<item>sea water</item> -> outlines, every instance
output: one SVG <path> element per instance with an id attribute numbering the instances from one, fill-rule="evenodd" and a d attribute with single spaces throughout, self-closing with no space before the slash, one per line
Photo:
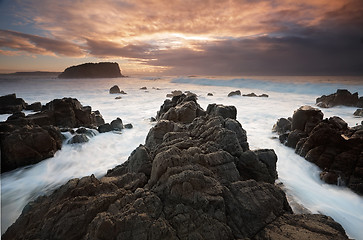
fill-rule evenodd
<path id="1" fill-rule="evenodd" d="M 147 133 L 154 123 L 150 122 L 150 117 L 154 117 L 165 99 L 167 94 L 174 90 L 191 91 L 198 95 L 198 103 L 205 109 L 211 103 L 237 106 L 237 119 L 246 131 L 251 149 L 270 148 L 274 149 L 278 157 L 277 167 L 279 178 L 295 212 L 321 213 L 332 217 L 341 224 L 351 238 L 362 239 L 363 233 L 363 198 L 346 188 L 326 184 L 319 179 L 319 168 L 294 153 L 293 149 L 286 147 L 280 143 L 271 129 L 278 118 L 292 116 L 294 110 L 303 105 L 315 106 L 315 99 L 321 95 L 333 93 L 342 88 L 363 95 L 363 78 L 305 77 L 274 77 L 250 77 L 242 78 L 220 77 L 145 77 L 102 79 L 89 79 L 23 78 L 0 79 L 0 95 L 15 93 L 29 103 L 39 101 L 44 104 L 56 98 L 70 97 L 76 98 L 84 105 L 92 106 L 92 110 L 99 110 L 107 123 L 120 116 L 124 123 L 133 123 L 133 129 L 125 129 L 120 133 L 112 132 L 99 134 L 86 143 L 69 145 L 64 143 L 61 150 L 53 157 L 34 165 L 17 169 L 1 175 L 1 232 L 3 233 L 17 218 L 26 204 L 41 195 L 48 194 L 69 180 L 93 174 L 97 177 L 102 177 L 108 170 L 125 161 L 133 150 L 140 144 L 144 144 Z M 322 110 L 325 117 L 340 116 L 351 126 L 360 123 L 363 119 L 354 117 L 353 113 L 357 108 L 341 106 Z M 253 92 L 259 95 L 263 93 L 268 94 L 269 98 L 254 98 L 237 96 L 227 97 L 228 93 L 238 89 L 244 94 Z M 116 95 L 108 93 L 109 89 L 116 84 L 128 94 L 120 95 L 123 99 L 115 99 Z M 5 121 L 9 114 L 0 115 L 0 121 Z M 214 96 L 206 96 L 210 92 Z M 140 90 L 144 86 L 147 90 Z M 25 110 L 26 114 L 32 113 Z"/>

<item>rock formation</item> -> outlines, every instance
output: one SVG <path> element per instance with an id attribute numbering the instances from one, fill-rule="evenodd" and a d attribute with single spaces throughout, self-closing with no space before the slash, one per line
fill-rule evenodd
<path id="1" fill-rule="evenodd" d="M 304 157 L 309 161 L 314 163 L 322 169 L 321 179 L 330 184 L 345 185 L 360 194 L 363 194 L 363 126 L 361 125 L 349 128 L 347 123 L 342 119 L 335 116 L 328 119 L 323 119 L 323 113 L 318 109 L 307 106 L 302 106 L 294 112 L 292 119 L 279 119 L 272 129 L 280 135 L 280 141 L 286 145 L 295 149 L 296 153 Z"/>
<path id="2" fill-rule="evenodd" d="M 21 111 L 26 108 L 27 105 L 25 101 L 21 98 L 17 98 L 15 93 L 14 93 L 12 94 L 11 94 L 3 96 L 0 97 L 0 114 L 10 114 Z"/>
<path id="3" fill-rule="evenodd" d="M 333 107 L 338 105 L 351 106 L 363 108 L 363 97 L 358 98 L 358 94 L 357 92 L 353 94 L 348 91 L 349 90 L 343 89 L 338 89 L 336 93 L 328 95 L 324 95 L 316 99 L 316 105 L 323 108 L 328 108 Z"/>
<path id="4" fill-rule="evenodd" d="M 233 91 L 228 94 L 228 97 L 237 96 L 241 96 L 241 94 L 240 90 L 235 90 L 237 91 Z"/>
<path id="5" fill-rule="evenodd" d="M 54 155 L 57 150 L 61 149 L 63 139 L 59 128 L 65 128 L 88 127 L 94 128 L 105 123 L 99 111 L 92 111 L 90 106 L 82 106 L 80 102 L 76 99 L 70 98 L 64 98 L 62 99 L 56 99 L 46 104 L 43 108 L 41 112 L 25 116 L 23 112 L 18 112 L 9 117 L 6 122 L 0 122 L 0 137 L 1 159 L 1 172 L 6 172 L 24 166 L 37 163 Z M 68 143 L 78 143 L 87 141 L 85 135 L 76 135 Z M 11 97 L 16 99 L 14 93 Z"/>
<path id="6" fill-rule="evenodd" d="M 330 218 L 320 215 L 293 215 L 283 191 L 272 183 L 277 178 L 276 167 L 276 156 L 273 150 L 249 151 L 245 130 L 236 119 L 236 108 L 214 104 L 205 111 L 198 106 L 193 95 L 183 95 L 165 102 L 158 114 L 158 121 L 148 134 L 145 143 L 134 150 L 127 161 L 111 170 L 101 180 L 92 176 L 71 180 L 50 195 L 41 197 L 27 205 L 18 219 L 3 235 L 3 239 L 156 239 L 277 239 L 281 236 L 288 237 L 292 236 L 296 239 L 347 239 L 343 228 Z M 185 114 L 191 114 L 195 118 L 180 117 Z"/>
<path id="7" fill-rule="evenodd" d="M 112 78 L 123 77 L 120 70 L 118 63 L 105 62 L 102 62 L 98 63 L 87 63 L 79 65 L 68 67 L 68 68 L 64 70 L 64 72 L 59 75 L 58 78 Z"/>

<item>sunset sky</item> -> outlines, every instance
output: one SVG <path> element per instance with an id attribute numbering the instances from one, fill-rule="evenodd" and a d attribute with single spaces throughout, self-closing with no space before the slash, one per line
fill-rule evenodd
<path id="1" fill-rule="evenodd" d="M 125 74 L 177 74 L 230 75 L 363 75 L 363 0 L 224 0 L 105 0 L 101 1 L 81 0 L 0 0 L 0 72 L 31 71 L 63 71 L 66 67 L 87 62 L 117 61 Z"/>

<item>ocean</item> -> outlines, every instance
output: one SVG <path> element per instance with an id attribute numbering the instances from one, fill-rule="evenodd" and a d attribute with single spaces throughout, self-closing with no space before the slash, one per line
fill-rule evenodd
<path id="1" fill-rule="evenodd" d="M 93 110 L 99 110 L 107 123 L 119 117 L 126 123 L 132 123 L 133 129 L 125 129 L 120 133 L 109 132 L 97 135 L 88 142 L 83 144 L 64 145 L 53 157 L 34 165 L 17 169 L 1 175 L 1 232 L 3 233 L 17 218 L 26 204 L 41 195 L 48 194 L 69 180 L 93 174 L 98 178 L 106 174 L 107 170 L 126 161 L 131 152 L 140 144 L 144 143 L 148 131 L 156 123 L 150 122 L 150 117 L 155 117 L 167 94 L 174 90 L 190 91 L 198 94 L 198 102 L 205 110 L 210 103 L 233 105 L 237 108 L 237 119 L 246 131 L 251 149 L 273 148 L 278 156 L 277 168 L 279 177 L 277 181 L 284 189 L 295 212 L 321 213 L 330 216 L 344 227 L 349 237 L 357 239 L 363 239 L 363 198 L 346 188 L 326 184 L 319 179 L 319 168 L 294 153 L 293 149 L 284 146 L 276 139 L 277 135 L 270 130 L 280 117 L 290 117 L 296 109 L 303 105 L 315 106 L 315 99 L 323 95 L 334 93 L 338 89 L 345 89 L 363 96 L 363 77 L 328 77 L 324 76 L 306 77 L 269 76 L 259 77 L 210 77 L 192 76 L 170 77 L 138 77 L 103 79 L 67 79 L 27 77 L 0 78 L 0 96 L 13 93 L 28 103 L 39 101 L 44 104 L 56 98 L 70 97 L 78 99 L 82 104 L 91 106 Z M 360 124 L 363 118 L 353 117 L 354 107 L 340 106 L 323 110 L 324 117 L 341 116 L 351 127 Z M 242 96 L 227 97 L 228 93 L 239 89 L 243 94 L 254 93 L 258 95 L 267 93 L 269 98 L 240 97 Z M 123 99 L 115 99 L 116 95 L 108 93 L 112 85 L 117 85 L 128 94 L 120 95 Z M 0 121 L 5 121 L 10 114 L 0 115 Z M 214 96 L 206 96 L 210 92 Z M 26 115 L 33 112 L 25 111 Z M 147 90 L 140 90 L 144 86 Z"/>

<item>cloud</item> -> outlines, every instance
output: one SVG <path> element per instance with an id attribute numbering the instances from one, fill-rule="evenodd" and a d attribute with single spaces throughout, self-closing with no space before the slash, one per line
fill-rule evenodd
<path id="1" fill-rule="evenodd" d="M 47 1 L 41 0 L 22 0 L 17 2 L 21 8 L 16 15 L 34 23 L 34 27 L 47 33 L 47 36 L 39 36 L 6 30 L 0 30 L 0 45 L 3 49 L 1 54 L 5 55 L 9 49 L 36 54 L 78 57 L 86 55 L 91 57 L 106 58 L 110 57 L 130 59 L 141 66 L 154 66 L 169 69 L 170 73 L 223 74 L 351 74 L 362 73 L 361 65 L 363 30 L 363 0 L 308 0 L 297 2 L 293 0 L 207 0 L 203 1 L 187 0 L 125 0 L 121 1 L 107 0 L 102 1 L 80 0 Z"/>
<path id="2" fill-rule="evenodd" d="M 59 40 L 28 34 L 7 30 L 0 30 L 0 47 L 23 51 L 33 54 L 52 55 L 58 54 L 63 56 L 76 57 L 85 56 L 80 46 L 74 44 L 66 41 Z"/>

